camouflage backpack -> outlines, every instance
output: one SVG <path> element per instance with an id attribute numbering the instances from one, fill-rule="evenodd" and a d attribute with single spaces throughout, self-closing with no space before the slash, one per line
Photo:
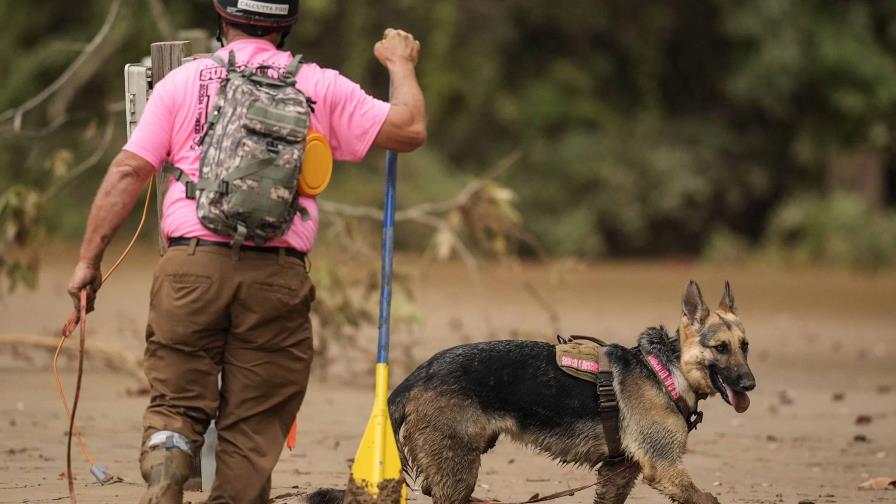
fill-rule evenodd
<path id="1" fill-rule="evenodd" d="M 221 82 L 212 113 L 200 142 L 201 154 L 199 181 L 193 182 L 178 167 L 169 170 L 177 180 L 185 184 L 187 197 L 197 201 L 197 216 L 204 227 L 217 234 L 232 237 L 231 244 L 237 247 L 248 240 L 259 246 L 271 239 L 284 235 L 291 225 L 297 212 L 307 219 L 308 212 L 299 205 L 297 188 L 311 109 L 314 103 L 295 87 L 295 78 L 301 65 L 301 55 L 296 55 L 283 72 L 268 66 L 237 70 L 234 52 L 230 52 L 227 64 L 214 55 L 212 59 L 227 70 L 227 75 Z"/>

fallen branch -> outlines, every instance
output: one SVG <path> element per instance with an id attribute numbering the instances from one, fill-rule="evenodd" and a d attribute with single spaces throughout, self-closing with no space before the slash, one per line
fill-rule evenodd
<path id="1" fill-rule="evenodd" d="M 473 276 L 478 278 L 479 274 L 478 264 L 474 255 L 457 233 L 449 220 L 441 215 L 455 211 L 470 203 L 471 199 L 489 183 L 508 169 L 522 157 L 522 150 L 516 150 L 501 160 L 481 178 L 471 181 L 452 198 L 441 202 L 419 204 L 395 212 L 395 222 L 414 222 L 428 226 L 434 229 L 449 241 L 451 249 L 456 252 Z M 329 215 L 339 219 L 350 218 L 368 219 L 382 222 L 384 212 L 378 208 L 362 205 L 356 205 L 320 200 L 319 205 L 324 215 Z M 515 233 L 517 237 L 526 237 L 521 233 Z"/>
<path id="2" fill-rule="evenodd" d="M 142 369 L 141 360 L 130 353 L 122 350 L 95 345 L 86 348 L 85 355 L 99 360 L 105 368 L 133 376 L 142 385 L 146 386 L 146 379 Z M 27 347 L 54 352 L 58 344 L 58 340 L 54 338 L 26 335 L 0 335 L 0 349 L 7 347 Z M 76 355 L 78 350 L 76 345 L 63 346 L 63 352 L 72 355 Z"/>

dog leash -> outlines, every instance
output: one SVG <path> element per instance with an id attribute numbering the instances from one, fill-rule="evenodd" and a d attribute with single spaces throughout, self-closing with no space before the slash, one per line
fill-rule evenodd
<path id="1" fill-rule="evenodd" d="M 557 492 L 543 496 L 536 496 L 525 501 L 506 503 L 502 501 L 491 500 L 469 501 L 473 504 L 529 504 L 554 500 L 562 497 L 571 496 L 583 490 L 593 487 L 614 477 L 625 470 L 633 466 L 634 462 L 629 462 L 624 465 L 612 473 L 601 478 L 592 483 L 578 487 Z"/>
<path id="2" fill-rule="evenodd" d="M 75 423 L 75 416 L 79 402 L 82 383 L 84 355 L 87 331 L 86 323 L 87 319 L 88 288 L 80 291 L 80 305 L 78 310 L 73 310 L 61 331 L 61 337 L 53 358 L 52 368 L 58 392 L 69 420 L 69 426 L 67 437 L 66 472 L 70 499 L 72 504 L 77 504 L 71 460 L 72 437 L 76 438 L 82 452 L 90 467 L 90 472 L 101 485 L 117 479 L 110 474 L 105 466 L 96 464 L 85 443 Z M 80 324 L 79 357 L 75 389 L 71 409 L 69 406 L 58 369 L 58 362 L 62 348 L 69 337 L 73 334 Z M 108 279 L 120 265 L 132 249 L 142 231 L 146 220 L 153 187 L 153 179 L 150 179 L 140 222 L 131 240 L 122 253 L 109 270 L 102 278 L 101 285 L 106 283 Z"/>

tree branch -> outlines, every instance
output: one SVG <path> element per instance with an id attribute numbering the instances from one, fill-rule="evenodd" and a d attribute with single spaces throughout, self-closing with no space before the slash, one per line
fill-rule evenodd
<path id="1" fill-rule="evenodd" d="M 42 196 L 43 201 L 50 200 L 60 192 L 72 182 L 98 163 L 106 152 L 111 141 L 115 130 L 114 121 L 110 119 L 106 124 L 104 134 L 97 148 L 91 155 L 76 166 L 66 177 L 49 188 Z"/>
<path id="2" fill-rule="evenodd" d="M 100 29 L 75 60 L 57 79 L 46 88 L 20 106 L 10 109 L 0 114 L 0 121 L 13 120 L 13 129 L 18 133 L 21 129 L 21 125 L 24 113 L 36 107 L 64 86 L 87 60 L 108 35 L 118 15 L 121 0 L 113 0 L 103 24 Z"/>
<path id="3" fill-rule="evenodd" d="M 157 27 L 164 40 L 169 41 L 175 40 L 176 36 L 176 31 L 173 23 L 165 5 L 162 0 L 148 0 L 152 16 L 154 19 Z"/>

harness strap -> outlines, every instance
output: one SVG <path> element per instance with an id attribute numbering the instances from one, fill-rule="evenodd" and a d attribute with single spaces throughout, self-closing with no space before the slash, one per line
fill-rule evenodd
<path id="1" fill-rule="evenodd" d="M 596 375 L 600 417 L 608 452 L 607 462 L 614 463 L 626 458 L 622 448 L 619 427 L 619 416 L 617 395 L 613 386 L 613 377 L 609 360 L 604 349 L 598 354 L 599 370 Z"/>

